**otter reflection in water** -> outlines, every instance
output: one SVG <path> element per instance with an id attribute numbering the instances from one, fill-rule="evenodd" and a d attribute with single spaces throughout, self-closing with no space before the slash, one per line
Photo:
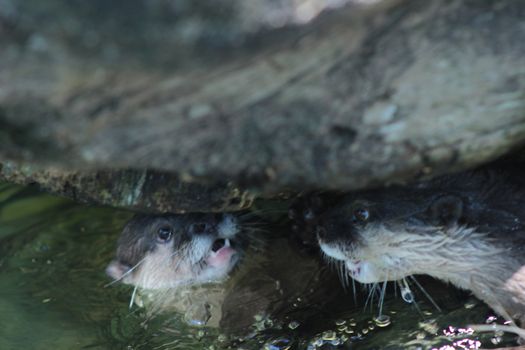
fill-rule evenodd
<path id="1" fill-rule="evenodd" d="M 351 277 L 359 282 L 370 283 L 398 280 L 416 274 L 426 274 L 472 292 L 500 314 L 521 321 L 522 325 L 525 319 L 525 199 L 521 177 L 494 171 L 480 170 L 441 177 L 434 180 L 405 187 L 393 187 L 346 195 L 336 206 L 325 211 L 319 218 L 316 228 L 317 238 L 323 252 L 329 257 L 342 261 Z"/>

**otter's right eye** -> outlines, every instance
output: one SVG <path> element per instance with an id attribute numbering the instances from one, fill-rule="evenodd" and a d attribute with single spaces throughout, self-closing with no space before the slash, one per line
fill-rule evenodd
<path id="1" fill-rule="evenodd" d="M 159 242 L 164 243 L 168 242 L 172 237 L 172 232 L 171 228 L 167 227 L 162 227 L 161 229 L 160 227 L 157 233 L 157 238 Z"/>
<path id="2" fill-rule="evenodd" d="M 360 222 L 365 222 L 368 220 L 369 216 L 369 212 L 367 209 L 363 208 L 358 208 L 353 211 L 353 216 L 352 218 L 355 223 Z"/>

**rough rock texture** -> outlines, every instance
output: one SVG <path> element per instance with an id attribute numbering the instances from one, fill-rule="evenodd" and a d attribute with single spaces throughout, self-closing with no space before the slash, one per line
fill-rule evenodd
<path id="1" fill-rule="evenodd" d="M 40 167 L 42 176 L 10 175 L 2 168 L 3 177 L 15 182 L 41 181 L 48 190 L 68 193 L 67 184 L 75 184 L 78 199 L 148 210 L 206 210 L 239 209 L 249 204 L 244 198 L 274 195 L 286 190 L 323 189 L 350 190 L 462 169 L 487 162 L 525 143 L 525 2 L 512 0 L 380 1 L 374 5 L 350 3 L 311 20 L 329 1 L 277 2 L 281 4 L 310 4 L 309 11 L 292 6 L 281 18 L 267 0 L 250 7 L 243 1 L 221 0 L 221 6 L 208 6 L 192 1 L 145 0 L 123 1 L 0 1 L 0 158 L 22 164 L 19 169 Z"/>
<path id="2" fill-rule="evenodd" d="M 0 180 L 27 185 L 37 184 L 41 189 L 74 199 L 80 202 L 95 203 L 119 207 L 145 212 L 231 211 L 249 208 L 253 200 L 252 196 L 231 184 L 219 184 L 212 186 L 205 186 L 200 184 L 183 182 L 174 177 L 146 170 L 141 171 L 131 170 L 86 172 L 82 173 L 53 169 L 43 170 L 28 166 L 17 166 L 9 161 L 0 166 Z"/>

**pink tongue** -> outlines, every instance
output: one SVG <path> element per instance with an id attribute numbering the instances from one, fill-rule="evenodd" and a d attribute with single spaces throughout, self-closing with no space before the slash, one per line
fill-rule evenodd
<path id="1" fill-rule="evenodd" d="M 219 266 L 228 264 L 231 258 L 236 252 L 235 250 L 230 247 L 225 246 L 220 249 L 216 252 L 212 253 L 208 259 L 207 260 L 208 264 L 215 267 L 219 267 Z"/>

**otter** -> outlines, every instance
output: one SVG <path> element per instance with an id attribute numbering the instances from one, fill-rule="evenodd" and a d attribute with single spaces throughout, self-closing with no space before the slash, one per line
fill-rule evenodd
<path id="1" fill-rule="evenodd" d="M 223 280 L 235 266 L 240 257 L 241 245 L 237 235 L 241 229 L 236 217 L 231 214 L 216 214 L 190 213 L 183 214 L 146 215 L 139 214 L 132 218 L 125 226 L 118 241 L 116 257 L 107 267 L 106 273 L 115 280 L 144 289 L 157 290 L 168 289 Z"/>
<path id="2" fill-rule="evenodd" d="M 429 181 L 423 181 L 407 186 L 393 186 L 388 188 L 363 191 L 345 195 L 338 204 L 324 211 L 315 221 L 318 242 L 322 251 L 330 258 L 343 262 L 352 278 L 361 283 L 371 283 L 400 280 L 411 275 L 424 274 L 452 284 L 461 289 L 467 289 L 501 315 L 519 321 L 523 327 L 525 320 L 525 192 L 522 175 L 491 169 L 483 169 L 443 176 Z"/>
<path id="3" fill-rule="evenodd" d="M 272 238 L 271 249 L 265 249 L 267 241 L 253 233 L 251 223 L 246 221 L 250 214 L 244 213 L 229 214 L 187 214 L 137 215 L 126 224 L 117 243 L 117 255 L 107 268 L 107 274 L 115 280 L 135 286 L 139 291 L 131 296 L 130 308 L 134 303 L 143 309 L 147 318 L 174 313 L 182 315 L 185 322 L 192 326 L 205 326 L 220 329 L 228 334 L 245 335 L 253 331 L 257 316 L 283 318 L 289 313 L 296 313 L 297 298 L 326 304 L 325 299 L 336 300 L 335 295 L 342 292 L 337 280 L 331 275 L 322 261 L 303 256 L 296 247 L 284 237 L 284 230 L 280 228 L 264 234 L 265 238 Z M 250 259 L 243 259 L 246 254 Z"/>

